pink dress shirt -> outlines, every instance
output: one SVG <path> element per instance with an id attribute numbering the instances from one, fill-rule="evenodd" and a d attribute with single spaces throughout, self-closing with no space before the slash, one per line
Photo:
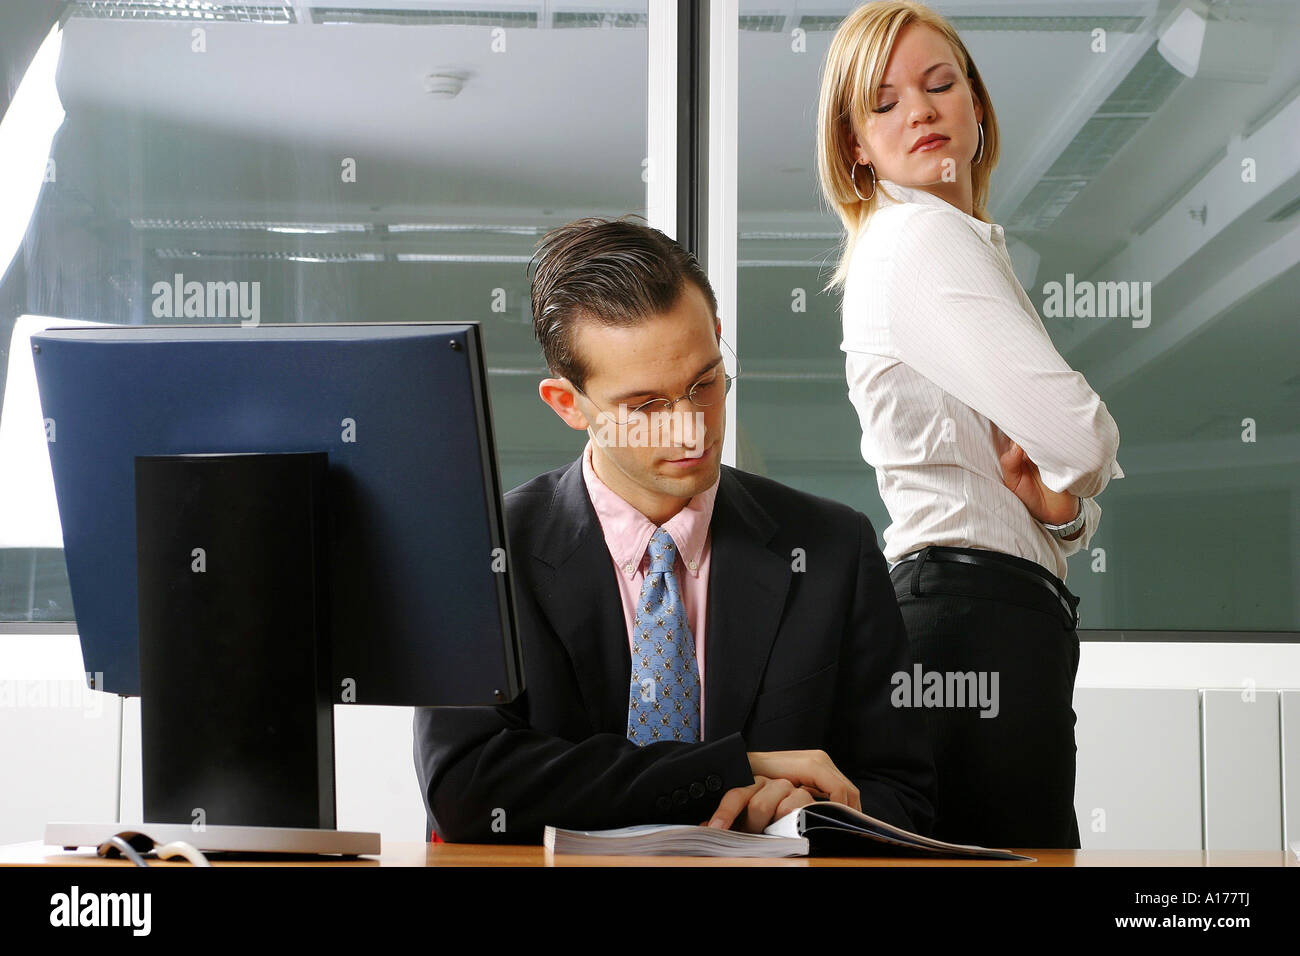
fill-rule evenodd
<path id="1" fill-rule="evenodd" d="M 590 438 L 583 452 L 583 474 L 588 494 L 598 518 L 616 573 L 625 620 L 630 653 L 633 645 L 633 624 L 635 609 L 648 567 L 647 551 L 649 542 L 658 527 L 599 479 L 592 465 L 592 443 Z M 704 740 L 704 718 L 705 636 L 711 543 L 710 524 L 718 484 L 716 480 L 710 488 L 694 496 L 684 508 L 661 526 L 671 535 L 677 550 L 673 571 L 680 587 L 688 624 L 694 638 L 700 681 L 700 738 Z"/>

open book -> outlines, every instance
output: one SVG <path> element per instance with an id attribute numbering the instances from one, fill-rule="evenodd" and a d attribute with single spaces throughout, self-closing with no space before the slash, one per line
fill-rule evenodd
<path id="1" fill-rule="evenodd" d="M 842 856 L 910 856 L 957 857 L 1031 861 L 1035 859 L 1000 849 L 949 843 L 912 833 L 839 803 L 823 801 L 801 807 L 770 824 L 761 835 L 693 825 L 641 825 L 608 830 L 584 831 L 545 827 L 543 845 L 552 852 L 606 855 L 684 855 L 726 857 L 781 857 L 815 855 Z"/>

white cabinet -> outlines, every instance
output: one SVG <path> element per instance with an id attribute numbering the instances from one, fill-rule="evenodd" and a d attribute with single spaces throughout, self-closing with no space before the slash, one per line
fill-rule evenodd
<path id="1" fill-rule="evenodd" d="M 1300 845 L 1300 691 L 1285 691 L 1280 694 L 1280 713 L 1283 795 L 1283 818 L 1284 838 L 1288 847 L 1294 844 Z"/>
<path id="2" fill-rule="evenodd" d="M 81 680 L 0 680 L 0 823 L 0 843 L 14 843 L 42 839 L 47 822 L 113 820 L 118 816 L 120 697 L 88 690 Z"/>
<path id="3" fill-rule="evenodd" d="M 1279 718 L 1279 691 L 1207 690 L 1202 691 L 1202 735 L 1204 812 L 1204 848 L 1210 850 L 1255 849 L 1282 849 L 1281 820 L 1281 756 Z"/>
<path id="4" fill-rule="evenodd" d="M 1200 787 L 1199 691 L 1192 689 L 1075 688 L 1077 762 L 1075 804 L 1083 849 L 1196 849 L 1201 847 L 1202 823 Z"/>

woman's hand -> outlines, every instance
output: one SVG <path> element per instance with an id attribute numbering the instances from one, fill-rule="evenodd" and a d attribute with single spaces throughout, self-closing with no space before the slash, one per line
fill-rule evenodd
<path id="1" fill-rule="evenodd" d="M 999 456 L 1004 485 L 1020 499 L 1032 517 L 1041 522 L 1051 524 L 1064 524 L 1073 520 L 1077 516 L 1080 505 L 1078 497 L 1067 492 L 1055 492 L 1042 482 L 1038 468 L 1019 445 L 1013 441 L 994 424 L 992 428 L 995 448 Z"/>

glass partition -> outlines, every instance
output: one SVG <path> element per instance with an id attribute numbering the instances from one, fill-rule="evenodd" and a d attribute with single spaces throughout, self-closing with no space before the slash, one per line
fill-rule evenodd
<path id="1" fill-rule="evenodd" d="M 85 0 L 64 7 L 57 77 L 26 72 L 25 82 L 45 86 L 46 108 L 65 110 L 29 221 L 0 289 L 0 347 L 7 355 L 16 320 L 23 314 L 110 323 L 478 321 L 484 328 L 503 485 L 506 489 L 575 458 L 586 437 L 566 428 L 536 396 L 544 362 L 532 333 L 526 264 L 542 232 L 582 216 L 646 213 L 648 4 L 640 2 L 457 4 L 366 0 L 246 3 Z M 0 621 L 70 621 L 72 613 L 61 551 L 47 541 L 0 540 Z M 0 11 L 0 46 L 8 63 L 34 33 L 8 4 Z M 233 290 L 187 308 L 174 292 L 192 283 Z M 3 508 L 23 508 L 15 493 Z"/>

